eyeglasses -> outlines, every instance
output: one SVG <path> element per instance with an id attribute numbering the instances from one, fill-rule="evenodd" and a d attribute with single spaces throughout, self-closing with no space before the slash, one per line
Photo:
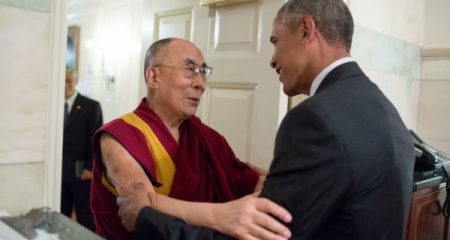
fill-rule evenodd
<path id="1" fill-rule="evenodd" d="M 207 79 L 213 75 L 213 69 L 210 67 L 204 66 L 206 67 L 200 67 L 199 65 L 195 64 L 189 64 L 179 67 L 175 66 L 171 66 L 159 64 L 153 66 L 156 67 L 164 67 L 174 69 L 184 69 L 185 73 L 185 75 L 187 78 L 194 79 L 199 73 L 203 79 Z"/>

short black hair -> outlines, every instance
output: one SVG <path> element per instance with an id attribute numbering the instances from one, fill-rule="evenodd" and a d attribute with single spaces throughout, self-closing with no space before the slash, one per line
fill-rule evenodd
<path id="1" fill-rule="evenodd" d="M 350 51 L 351 47 L 354 28 L 354 24 L 352 16 L 346 4 L 341 0 L 289 0 L 279 9 L 276 19 L 285 23 L 290 27 L 294 28 L 297 27 L 301 19 L 306 16 L 311 16 L 314 20 L 317 28 L 327 42 L 331 45 L 344 45 L 347 51 Z"/>

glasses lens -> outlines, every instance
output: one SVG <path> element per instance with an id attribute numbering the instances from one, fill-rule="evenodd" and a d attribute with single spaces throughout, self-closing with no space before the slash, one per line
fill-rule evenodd
<path id="1" fill-rule="evenodd" d="M 202 67 L 202 72 L 205 77 L 207 78 L 211 76 L 212 76 L 213 72 L 213 69 L 209 67 L 204 67 L 203 69 Z"/>
<path id="2" fill-rule="evenodd" d="M 212 68 L 208 67 L 201 67 L 197 65 L 193 64 L 190 64 L 185 66 L 185 73 L 186 77 L 191 78 L 195 78 L 200 73 L 203 78 L 207 78 L 211 76 L 213 72 Z"/>
<path id="3" fill-rule="evenodd" d="M 186 65 L 185 68 L 185 76 L 189 78 L 194 78 L 199 71 L 198 66 L 190 64 L 191 65 Z"/>

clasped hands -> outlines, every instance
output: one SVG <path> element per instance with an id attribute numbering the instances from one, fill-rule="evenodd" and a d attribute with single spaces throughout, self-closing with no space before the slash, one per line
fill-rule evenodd
<path id="1" fill-rule="evenodd" d="M 292 217 L 288 211 L 265 198 L 257 198 L 259 192 L 245 196 L 239 199 L 225 203 L 214 204 L 214 214 L 218 220 L 210 227 L 223 233 L 231 236 L 235 238 L 248 240 L 253 239 L 288 239 L 291 235 L 289 229 L 274 218 L 275 217 L 286 223 L 291 221 Z M 118 214 L 121 219 L 122 223 L 128 231 L 134 231 L 137 217 L 140 211 L 144 206 L 148 206 L 152 207 L 152 199 L 154 199 L 155 192 L 147 192 L 143 183 L 136 183 L 134 186 L 134 191 L 126 196 L 117 198 L 117 203 L 120 207 Z"/>

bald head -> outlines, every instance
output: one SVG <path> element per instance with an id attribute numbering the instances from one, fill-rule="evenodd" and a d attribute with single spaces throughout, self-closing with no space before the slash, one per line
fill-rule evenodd
<path id="1" fill-rule="evenodd" d="M 177 38 L 164 38 L 166 39 L 161 39 L 153 43 L 148 49 L 145 57 L 144 64 L 144 73 L 145 81 L 147 82 L 148 80 L 146 74 L 147 69 L 148 67 L 156 64 L 162 61 L 161 58 L 162 56 L 167 57 L 171 57 L 166 54 L 166 53 L 171 52 L 168 50 L 172 50 L 174 49 L 170 47 L 175 43 L 176 44 L 190 45 L 198 50 L 199 53 L 201 54 L 197 47 L 195 45 L 188 41 L 183 39 Z"/>
<path id="2" fill-rule="evenodd" d="M 144 63 L 144 76 L 147 83 L 146 71 L 149 66 L 153 64 L 154 61 L 157 57 L 162 49 L 168 46 L 175 38 L 165 38 L 167 39 L 162 39 L 155 42 L 148 48 L 145 58 Z"/>

